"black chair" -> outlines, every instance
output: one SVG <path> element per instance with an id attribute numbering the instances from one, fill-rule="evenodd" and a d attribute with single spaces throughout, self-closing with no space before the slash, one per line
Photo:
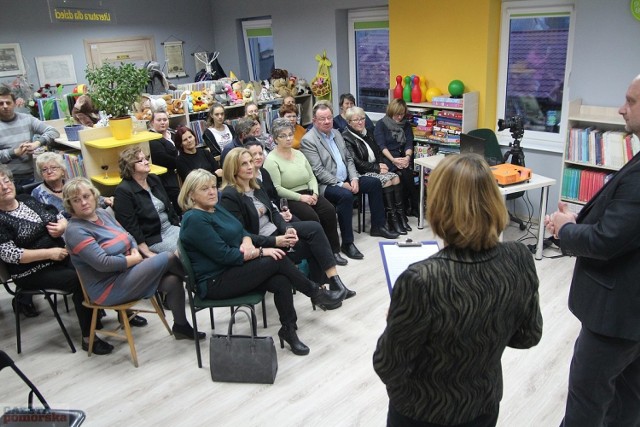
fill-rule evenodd
<path id="1" fill-rule="evenodd" d="M 35 188 L 40 185 L 44 181 L 37 181 L 35 182 L 23 185 L 16 185 L 16 194 L 26 194 L 30 195 L 34 188 Z"/>
<path id="2" fill-rule="evenodd" d="M 495 133 L 492 129 L 484 128 L 476 129 L 468 132 L 469 135 L 481 138 L 485 140 L 485 158 L 491 166 L 504 163 L 503 156 L 500 146 Z M 518 224 L 520 230 L 525 230 L 526 226 L 522 220 L 509 212 L 509 217 L 510 221 Z M 525 191 L 514 193 L 506 196 L 506 200 L 513 200 L 524 196 Z"/>
<path id="3" fill-rule="evenodd" d="M 6 409 L 0 421 L 0 426 L 36 425 L 41 426 L 65 426 L 74 427 L 79 426 L 84 422 L 86 415 L 83 411 L 79 410 L 65 409 L 51 409 L 43 396 L 35 386 L 14 363 L 14 362 L 4 351 L 0 350 L 0 371 L 6 367 L 10 367 L 22 380 L 30 389 L 28 396 L 28 404 L 27 408 L 21 407 L 17 407 L 10 409 Z M 33 399 L 34 393 L 44 408 L 33 408 Z"/>
<path id="4" fill-rule="evenodd" d="M 265 291 L 254 291 L 238 297 L 226 299 L 217 300 L 202 298 L 198 295 L 197 285 L 191 262 L 179 239 L 177 245 L 180 259 L 186 274 L 185 280 L 192 317 L 192 321 L 194 332 L 194 339 L 196 350 L 198 367 L 202 369 L 202 361 L 200 347 L 200 341 L 196 338 L 198 333 L 198 326 L 196 316 L 197 312 L 204 309 L 209 309 L 211 329 L 215 329 L 213 308 L 218 307 L 229 307 L 232 315 L 235 307 L 241 306 L 252 307 L 252 324 L 253 330 L 257 330 L 257 320 L 255 316 L 255 305 L 262 303 L 263 324 L 265 328 L 267 327 L 266 310 L 264 297 Z"/>
<path id="5" fill-rule="evenodd" d="M 16 303 L 21 295 L 43 295 L 49 304 L 58 323 L 71 349 L 72 353 L 76 352 L 74 345 L 59 315 L 57 308 L 57 302 L 56 295 L 61 295 L 66 296 L 71 294 L 70 292 L 54 289 L 46 289 L 26 290 L 22 289 L 16 285 L 14 290 L 8 284 L 12 282 L 6 265 L 3 261 L 0 261 L 0 280 L 7 291 L 16 298 Z M 19 310 L 15 310 L 16 336 L 17 353 L 21 354 L 21 339 L 20 316 Z"/>

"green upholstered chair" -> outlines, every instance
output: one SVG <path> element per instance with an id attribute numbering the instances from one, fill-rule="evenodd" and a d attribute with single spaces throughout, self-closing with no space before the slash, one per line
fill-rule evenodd
<path id="1" fill-rule="evenodd" d="M 194 332 L 194 338 L 198 333 L 198 326 L 196 316 L 197 312 L 204 309 L 209 309 L 211 328 L 215 330 L 213 308 L 224 307 L 229 307 L 232 314 L 235 307 L 242 306 L 252 307 L 252 321 L 254 330 L 257 330 L 257 320 L 255 316 L 255 305 L 262 303 L 263 327 L 267 328 L 266 310 L 264 297 L 266 292 L 262 291 L 250 292 L 244 295 L 234 298 L 216 300 L 212 299 L 201 298 L 198 294 L 197 284 L 191 262 L 179 239 L 178 244 L 179 257 L 186 273 L 185 280 L 192 317 L 192 321 Z M 200 347 L 200 343 L 198 339 L 194 339 L 197 357 L 198 367 L 202 369 L 202 361 Z"/>

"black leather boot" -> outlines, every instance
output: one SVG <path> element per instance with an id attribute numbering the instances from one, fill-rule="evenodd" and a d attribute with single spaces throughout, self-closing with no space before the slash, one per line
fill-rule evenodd
<path id="1" fill-rule="evenodd" d="M 347 292 L 344 290 L 327 290 L 321 287 L 318 292 L 315 296 L 311 297 L 311 301 L 314 306 L 319 306 L 322 310 L 326 310 L 330 307 L 333 307 L 341 303 L 345 299 Z"/>
<path id="2" fill-rule="evenodd" d="M 408 232 L 413 230 L 408 223 L 408 219 L 406 215 L 403 200 L 403 194 L 401 185 L 396 185 L 392 187 L 394 191 L 394 200 L 395 212 L 397 219 L 402 227 Z"/>
<path id="3" fill-rule="evenodd" d="M 383 196 L 385 211 L 386 216 L 388 225 L 388 229 L 397 233 L 401 235 L 406 235 L 407 232 L 400 222 L 399 222 L 394 210 L 395 208 L 395 203 L 394 186 L 383 188 Z"/>
<path id="4" fill-rule="evenodd" d="M 292 352 L 296 355 L 305 355 L 309 354 L 310 350 L 305 344 L 300 341 L 296 333 L 296 329 L 295 325 L 283 325 L 278 332 L 281 348 L 284 348 L 284 342 L 288 343 L 290 347 Z"/>
<path id="5" fill-rule="evenodd" d="M 343 299 L 348 299 L 356 295 L 356 292 L 348 289 L 341 280 L 341 279 L 337 274 L 329 279 L 330 289 L 333 291 L 339 291 L 345 295 Z"/>

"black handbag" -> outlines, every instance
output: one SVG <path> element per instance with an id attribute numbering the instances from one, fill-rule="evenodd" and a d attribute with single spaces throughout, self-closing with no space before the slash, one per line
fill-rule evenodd
<path id="1" fill-rule="evenodd" d="M 220 382 L 231 382 L 250 383 L 273 384 L 277 373 L 277 356 L 274 342 L 271 336 L 263 337 L 257 337 L 256 326 L 252 320 L 255 316 L 254 309 L 250 307 L 253 316 L 237 307 L 229 320 L 228 335 L 213 334 L 210 339 L 210 367 L 212 380 Z M 235 321 L 235 315 L 239 312 L 244 313 L 249 319 L 251 326 L 251 335 L 233 335 L 232 328 Z"/>

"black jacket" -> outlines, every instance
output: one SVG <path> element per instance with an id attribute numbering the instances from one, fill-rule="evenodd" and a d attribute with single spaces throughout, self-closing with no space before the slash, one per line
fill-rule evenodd
<path id="1" fill-rule="evenodd" d="M 369 172 L 380 173 L 380 163 L 384 163 L 382 153 L 379 147 L 374 140 L 373 135 L 368 132 L 366 136 L 359 135 L 348 126 L 342 133 L 344 140 L 353 160 L 358 173 L 363 174 Z M 375 162 L 369 162 L 368 157 L 367 145 L 373 151 L 375 158 Z"/>
<path id="2" fill-rule="evenodd" d="M 178 179 L 176 174 L 178 151 L 174 144 L 164 138 L 149 141 L 150 154 L 154 164 L 167 168 L 167 172 L 161 175 L 160 179 L 167 193 L 179 192 L 179 186 Z"/>
<path id="3" fill-rule="evenodd" d="M 151 197 L 148 192 L 132 179 L 123 179 L 121 183 L 116 187 L 113 207 L 117 221 L 132 235 L 138 244 L 143 243 L 151 245 L 162 241 L 160 218 L 153 204 Z M 159 178 L 155 175 L 149 173 L 147 181 L 154 196 L 163 202 L 166 208 L 171 224 L 179 226 L 179 219 Z"/>
<path id="4" fill-rule="evenodd" d="M 239 192 L 233 186 L 226 186 L 222 192 L 220 203 L 227 210 L 243 224 L 243 228 L 249 233 L 255 246 L 275 247 L 276 240 L 275 236 L 259 236 L 259 216 L 251 198 Z M 266 192 L 261 188 L 254 190 L 254 196 L 268 208 L 267 214 L 270 220 L 277 228 L 279 235 L 286 233 L 286 223 L 278 211 L 271 202 Z"/>

